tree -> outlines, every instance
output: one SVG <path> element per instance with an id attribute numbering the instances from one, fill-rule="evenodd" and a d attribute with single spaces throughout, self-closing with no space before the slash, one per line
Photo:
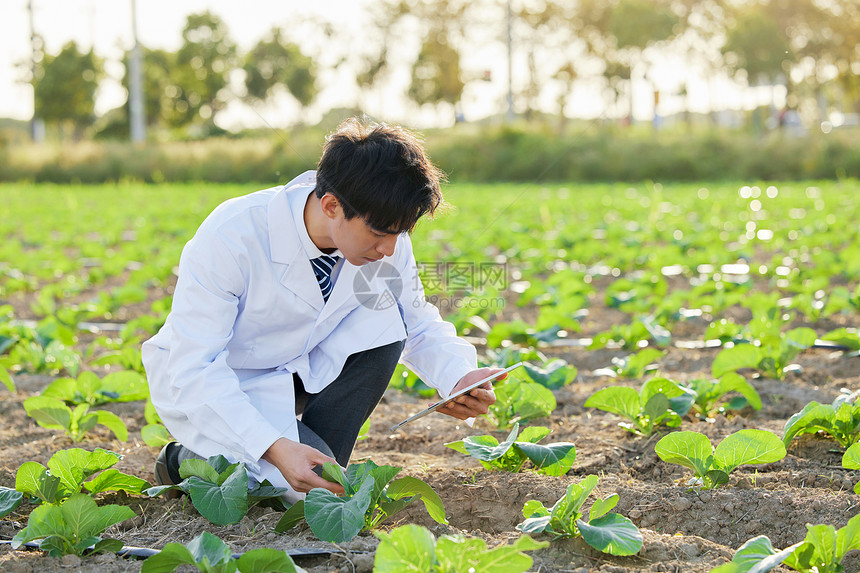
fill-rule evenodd
<path id="1" fill-rule="evenodd" d="M 752 85 L 762 82 L 773 83 L 785 70 L 785 64 L 792 59 L 788 40 L 775 21 L 759 8 L 751 8 L 740 13 L 732 26 L 726 32 L 726 42 L 722 51 L 726 58 L 727 65 L 736 74 L 743 73 Z"/>
<path id="2" fill-rule="evenodd" d="M 229 74 L 236 66 L 236 45 L 229 36 L 226 24 L 217 16 L 207 11 L 203 13 L 189 15 L 182 33 L 183 44 L 176 55 L 176 66 L 172 74 L 171 83 L 172 89 L 168 88 L 167 96 L 171 104 L 165 112 L 169 124 L 175 126 L 184 126 L 194 123 L 201 123 L 212 127 L 215 116 L 227 103 L 220 93 L 227 87 Z"/>
<path id="3" fill-rule="evenodd" d="M 311 58 L 303 54 L 301 50 L 296 44 L 287 42 L 282 38 L 280 29 L 272 28 L 267 37 L 259 41 L 256 45 L 246 56 L 243 68 L 245 72 L 245 84 L 248 99 L 252 101 L 266 101 L 279 86 L 285 88 L 299 103 L 302 107 L 309 105 L 318 93 L 316 82 L 317 73 L 315 64 Z"/>
<path id="4" fill-rule="evenodd" d="M 424 39 L 421 49 L 412 69 L 412 79 L 408 92 L 409 97 L 420 105 L 446 102 L 454 106 L 459 102 L 464 87 L 464 83 L 461 77 L 460 55 L 448 42 L 448 35 L 446 30 L 433 27 Z"/>
<path id="5" fill-rule="evenodd" d="M 58 55 L 52 56 L 46 54 L 37 69 L 34 85 L 36 116 L 58 127 L 61 136 L 66 125 L 71 125 L 75 139 L 79 139 L 83 134 L 83 130 L 94 122 L 94 97 L 102 72 L 102 64 L 92 51 L 80 52 L 76 43 L 73 41 L 66 44 Z"/>
<path id="6" fill-rule="evenodd" d="M 152 50 L 141 46 L 143 63 L 143 85 L 145 114 L 147 126 L 154 127 L 165 123 L 164 110 L 168 108 L 171 103 L 171 98 L 178 94 L 178 89 L 172 83 L 171 72 L 176 66 L 176 54 L 158 49 Z M 128 91 L 130 52 L 126 52 L 123 62 L 126 71 L 122 83 L 124 88 Z M 126 123 L 125 130 L 128 131 L 128 110 L 129 104 L 127 100 L 124 106 L 126 112 Z"/>

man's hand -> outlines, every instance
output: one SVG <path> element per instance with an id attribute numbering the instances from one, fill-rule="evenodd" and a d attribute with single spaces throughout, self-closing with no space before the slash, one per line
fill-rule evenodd
<path id="1" fill-rule="evenodd" d="M 318 450 L 307 445 L 284 438 L 280 438 L 262 455 L 263 459 L 275 465 L 295 491 L 305 493 L 316 487 L 326 488 L 336 494 L 344 493 L 343 487 L 339 483 L 329 481 L 316 474 L 313 470 L 315 466 L 320 466 L 327 461 L 337 463 L 335 459 L 324 454 Z"/>
<path id="2" fill-rule="evenodd" d="M 494 403 L 496 399 L 490 381 L 457 398 L 453 402 L 441 407 L 436 411 L 462 420 L 486 414 L 490 405 Z M 452 394 L 504 369 L 497 368 L 480 368 L 470 372 L 463 377 L 452 390 Z M 499 380 L 506 378 L 508 374 L 504 374 Z"/>

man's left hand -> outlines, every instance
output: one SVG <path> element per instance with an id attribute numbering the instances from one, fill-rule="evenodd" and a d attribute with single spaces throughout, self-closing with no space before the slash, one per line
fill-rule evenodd
<path id="1" fill-rule="evenodd" d="M 494 403 L 496 399 L 491 382 L 487 382 L 482 385 L 459 397 L 452 402 L 439 408 L 438 412 L 463 420 L 486 414 L 490 405 Z M 452 394 L 485 378 L 503 370 L 499 368 L 480 368 L 470 372 L 463 377 L 452 390 Z M 496 380 L 503 380 L 508 374 L 504 374 Z"/>

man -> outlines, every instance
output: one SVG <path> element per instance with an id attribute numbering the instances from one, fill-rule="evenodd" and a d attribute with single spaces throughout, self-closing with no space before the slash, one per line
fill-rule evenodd
<path id="1" fill-rule="evenodd" d="M 455 328 L 441 319 L 437 309 L 425 302 L 408 234 L 423 215 L 432 215 L 442 202 L 439 171 L 430 163 L 416 137 L 401 128 L 364 124 L 354 119 L 346 121 L 327 140 L 316 172 L 306 172 L 285 185 L 229 200 L 211 212 L 182 252 L 172 309 L 162 329 L 142 346 L 154 406 L 170 432 L 180 441 L 164 447 L 156 464 L 156 480 L 161 483 L 179 483 L 178 465 L 186 458 L 221 454 L 233 462 L 245 462 L 252 479 L 291 489 L 290 500 L 313 488 L 321 486 L 339 494 L 343 488 L 318 476 L 321 464 L 332 460 L 346 467 L 360 428 L 380 400 L 399 359 L 444 397 L 497 371 L 477 368 L 475 348 L 456 336 Z M 461 420 L 485 413 L 495 398 L 489 383 L 445 408 L 444 413 Z"/>

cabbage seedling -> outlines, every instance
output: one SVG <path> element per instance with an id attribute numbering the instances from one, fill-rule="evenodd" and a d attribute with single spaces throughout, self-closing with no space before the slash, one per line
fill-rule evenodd
<path id="1" fill-rule="evenodd" d="M 673 432 L 662 438 L 655 446 L 656 453 L 665 462 L 681 465 L 694 471 L 694 477 L 689 484 L 711 489 L 728 482 L 730 473 L 740 465 L 770 463 L 783 459 L 786 454 L 785 447 L 776 435 L 766 430 L 744 429 L 729 435 L 715 448 L 704 434 L 688 431 Z"/>
<path id="2" fill-rule="evenodd" d="M 235 559 L 228 545 L 210 532 L 203 532 L 187 544 L 169 543 L 158 553 L 146 559 L 141 568 L 141 573 L 171 573 L 183 565 L 193 566 L 203 573 L 233 573 L 237 571 L 244 573 L 275 571 L 283 573 L 303 573 L 304 569 L 296 566 L 288 553 L 270 548 L 262 548 L 251 550 Z"/>
<path id="3" fill-rule="evenodd" d="M 584 406 L 597 408 L 626 418 L 628 422 L 618 423 L 621 427 L 635 434 L 646 436 L 650 436 L 659 424 L 672 428 L 680 426 L 682 421 L 681 417 L 688 412 L 693 401 L 692 394 L 666 378 L 654 378 L 645 382 L 639 392 L 632 388 L 620 386 L 615 386 L 602 389 L 596 392 L 585 401 Z"/>
<path id="4" fill-rule="evenodd" d="M 856 442 L 860 436 L 860 390 L 849 394 L 841 394 L 829 405 L 813 401 L 808 404 L 800 411 L 791 416 L 786 423 L 783 432 L 783 441 L 786 447 L 796 435 L 821 432 L 833 438 L 843 447 L 847 447 Z"/>
<path id="5" fill-rule="evenodd" d="M 598 482 L 598 477 L 590 474 L 580 482 L 569 484 L 565 494 L 550 508 L 546 508 L 540 501 L 530 500 L 525 503 L 523 510 L 525 521 L 517 525 L 517 529 L 526 533 L 548 533 L 555 538 L 576 537 L 581 536 L 586 543 L 600 551 L 614 555 L 632 555 L 638 552 L 643 544 L 642 534 L 635 525 L 626 517 L 610 512 L 618 503 L 620 497 L 615 493 L 604 499 L 598 499 L 593 504 L 586 519 L 582 506 Z"/>
<path id="6" fill-rule="evenodd" d="M 528 571 L 532 566 L 534 560 L 523 552 L 547 547 L 549 542 L 537 542 L 527 535 L 519 537 L 513 544 L 499 546 L 488 550 L 485 542 L 478 538 L 468 538 L 462 535 L 445 535 L 436 540 L 431 532 L 425 528 L 414 524 L 410 524 L 394 529 L 389 534 L 381 531 L 373 533 L 380 539 L 375 556 L 374 571 L 394 573 L 404 571 L 419 571 L 429 573 L 442 573 L 452 571 L 503 571 L 507 573 L 519 573 Z"/>
<path id="7" fill-rule="evenodd" d="M 515 424 L 507 439 L 500 444 L 496 438 L 490 435 L 468 437 L 463 440 L 445 444 L 446 446 L 475 458 L 487 469 L 507 471 L 516 473 L 521 471 L 526 461 L 531 461 L 537 473 L 555 476 L 565 475 L 574 463 L 576 455 L 574 444 L 567 442 L 561 442 L 544 445 L 536 443 L 551 432 L 546 427 L 528 427 L 524 429 L 518 440 L 519 424 Z"/>

